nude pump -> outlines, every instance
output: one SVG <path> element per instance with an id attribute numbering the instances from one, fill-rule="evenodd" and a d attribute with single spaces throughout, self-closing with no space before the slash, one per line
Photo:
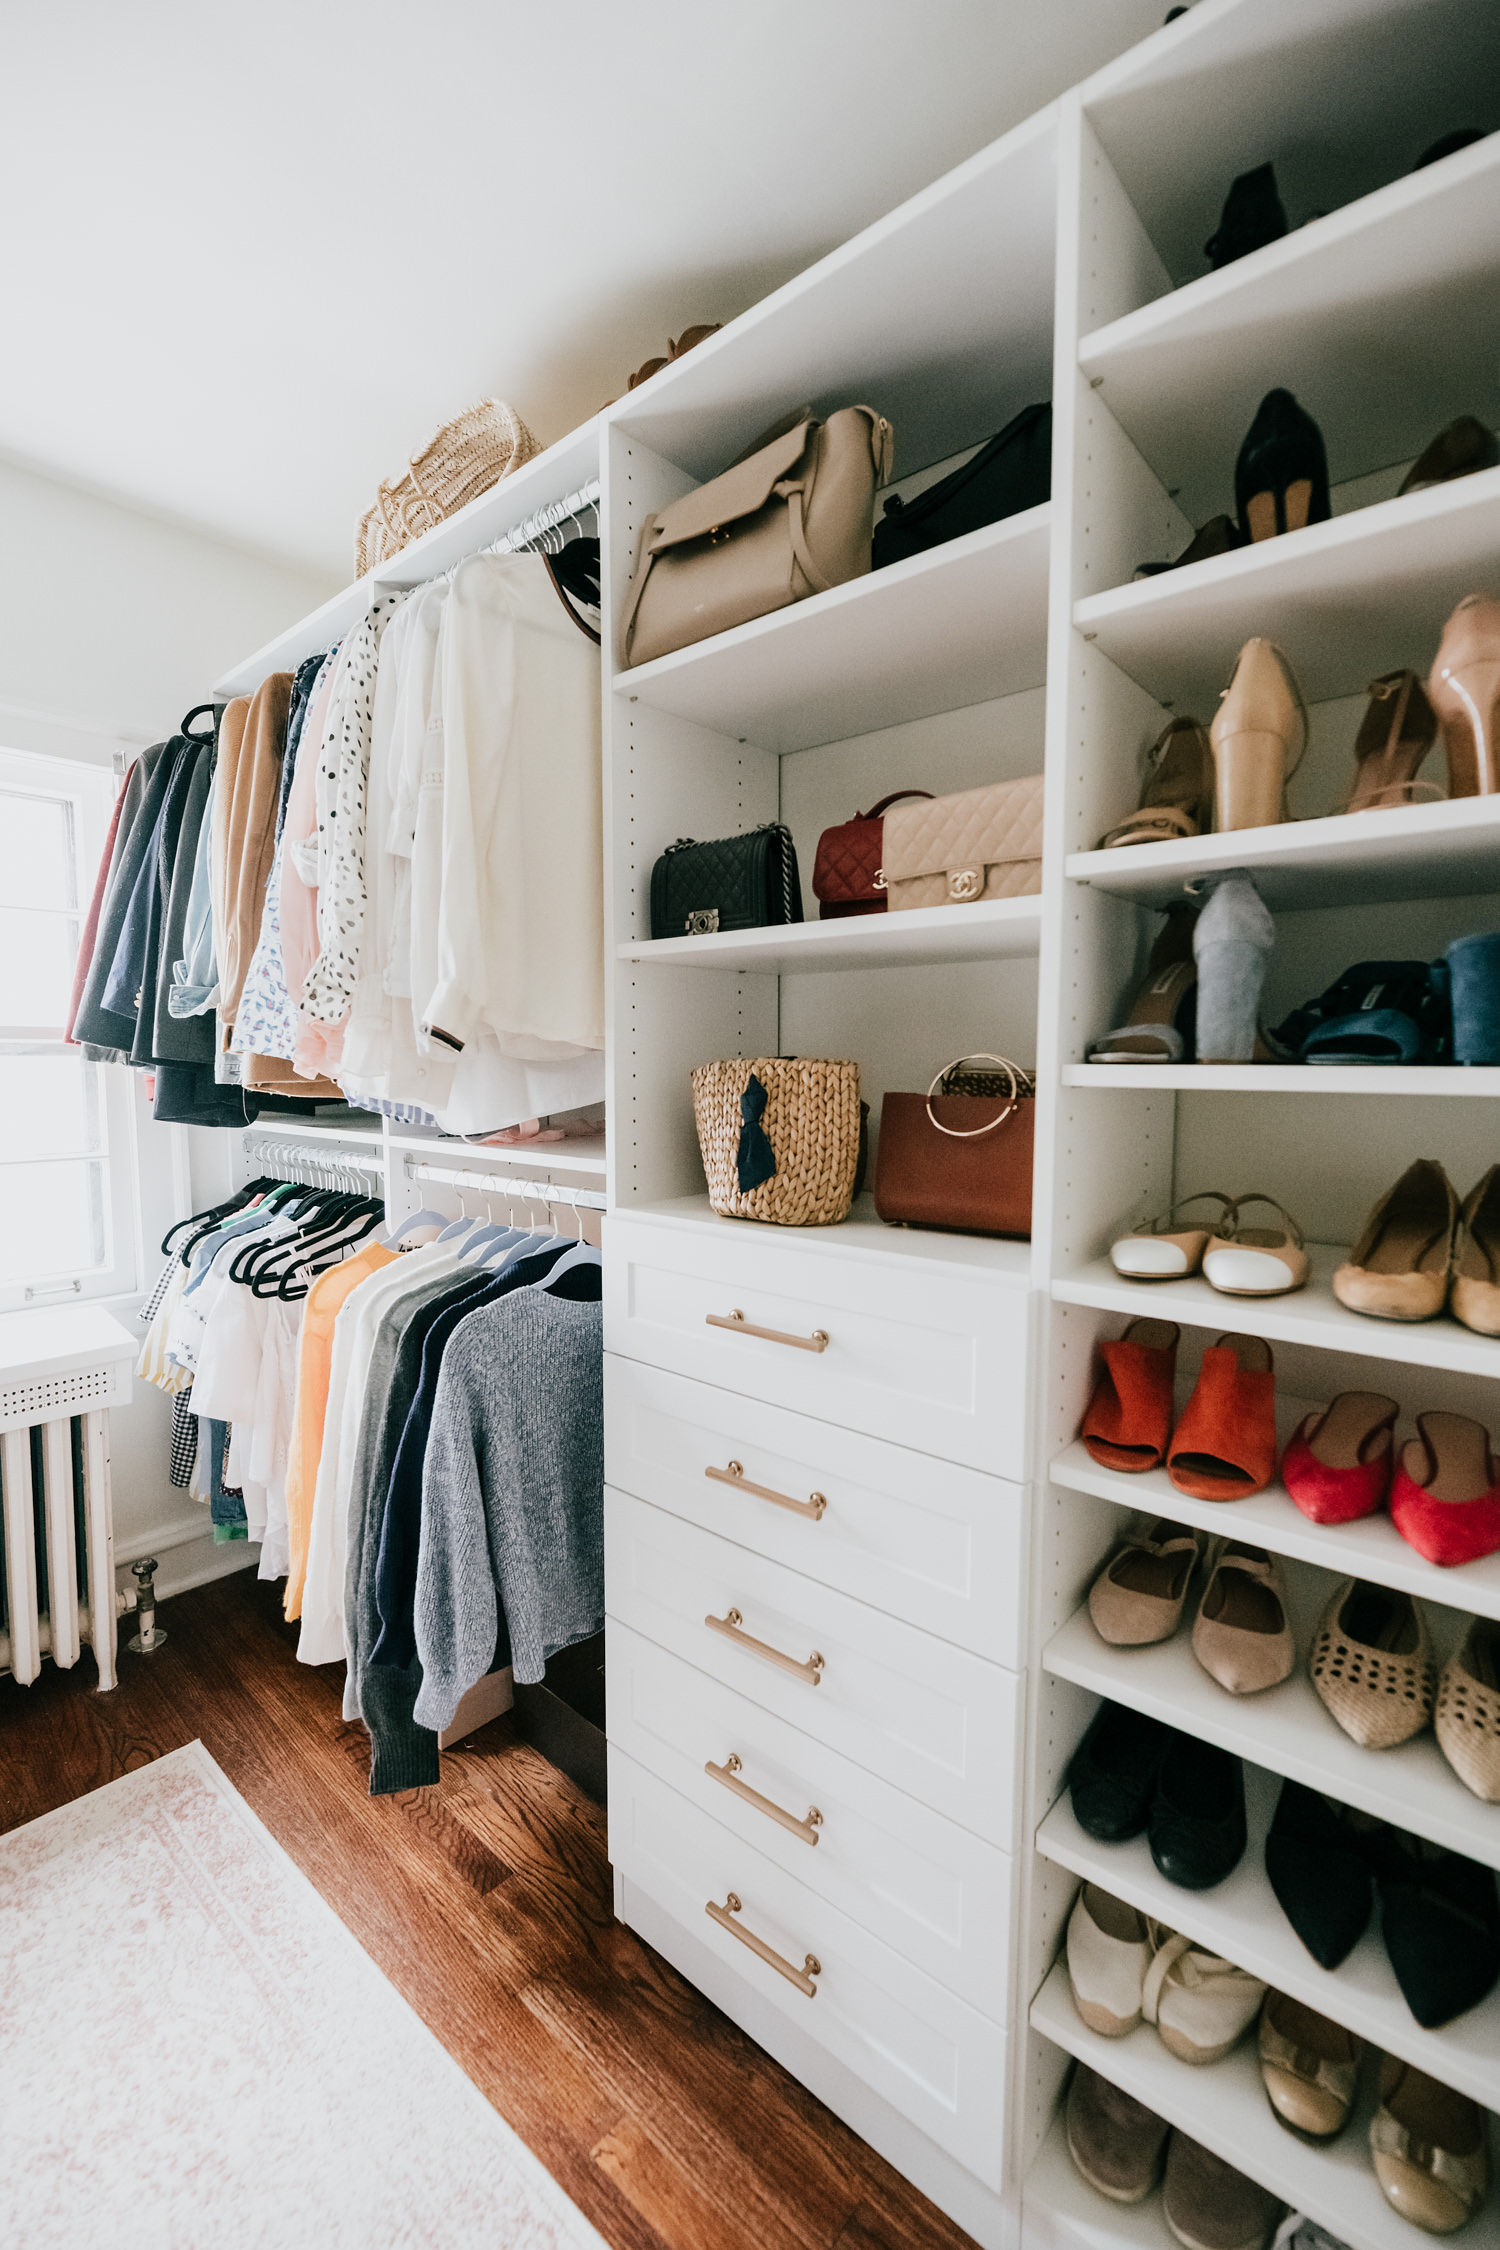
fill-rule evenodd
<path id="1" fill-rule="evenodd" d="M 1500 715 L 1500 598 L 1483 593 L 1466 596 L 1449 616 L 1427 686 L 1428 697 L 1442 729 L 1448 764 L 1449 797 L 1488 795 L 1500 791 L 1500 742 L 1496 742 Z"/>
<path id="2" fill-rule="evenodd" d="M 1305 752 L 1308 729 L 1305 702 L 1285 655 L 1273 642 L 1257 636 L 1244 644 L 1209 731 L 1215 770 L 1216 825 L 1220 832 L 1277 824 L 1289 817 L 1285 786 Z"/>

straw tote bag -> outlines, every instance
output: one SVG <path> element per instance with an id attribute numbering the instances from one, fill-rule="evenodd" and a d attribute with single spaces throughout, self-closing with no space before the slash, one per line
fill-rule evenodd
<path id="1" fill-rule="evenodd" d="M 835 1225 L 847 1215 L 856 1191 L 862 1137 L 858 1065 L 855 1061 L 798 1057 L 721 1060 L 697 1067 L 691 1074 L 696 1125 L 712 1209 L 720 1215 L 792 1226 Z"/>
<path id="2" fill-rule="evenodd" d="M 497 398 L 480 401 L 440 427 L 399 476 L 381 482 L 373 504 L 356 529 L 355 572 L 360 578 L 539 453 L 543 448 L 512 407 Z"/>

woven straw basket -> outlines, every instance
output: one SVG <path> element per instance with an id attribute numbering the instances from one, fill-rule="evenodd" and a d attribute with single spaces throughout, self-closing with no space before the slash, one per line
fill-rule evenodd
<path id="1" fill-rule="evenodd" d="M 488 399 L 477 403 L 442 426 L 399 476 L 380 483 L 375 501 L 356 529 L 355 570 L 358 577 L 397 552 L 539 453 L 541 445 L 513 409 L 502 400 Z"/>
<path id="2" fill-rule="evenodd" d="M 853 1197 L 860 1140 L 859 1069 L 854 1061 L 809 1058 L 720 1060 L 692 1070 L 695 1117 L 711 1206 L 717 1214 L 790 1226 L 831 1225 L 846 1217 Z M 746 1193 L 739 1188 L 737 1158 L 742 1122 L 741 1101 L 753 1072 L 769 1096 L 760 1123 L 776 1159 L 775 1176 Z"/>

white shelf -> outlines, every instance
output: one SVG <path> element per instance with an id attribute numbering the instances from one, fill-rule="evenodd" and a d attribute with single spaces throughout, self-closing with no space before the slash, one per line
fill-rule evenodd
<path id="1" fill-rule="evenodd" d="M 1108 2040 L 1088 2030 L 1074 2009 L 1064 1963 L 1056 1963 L 1031 2006 L 1031 2026 L 1142 2102 L 1160 2116 L 1318 2222 L 1352 2250 L 1412 2250 L 1420 2234 L 1387 2205 L 1374 2176 L 1368 2144 L 1372 2081 L 1367 2067 L 1364 2096 L 1343 2134 L 1329 2144 L 1307 2144 L 1278 2124 L 1264 2092 L 1253 2036 L 1217 2065 L 1196 2068 L 1173 2057 L 1150 2026 L 1142 2026 L 1123 2040 Z M 1500 2206 L 1493 2197 L 1465 2231 L 1466 2250 L 1495 2250 L 1500 2241 Z"/>
<path id="2" fill-rule="evenodd" d="M 1122 2205 L 1100 2195 L 1079 2174 L 1068 2151 L 1063 2111 L 1059 2109 L 1042 2147 L 1024 2181 L 1022 2193 L 1023 2241 L 1053 2250 L 1172 2250 L 1173 2240 L 1163 2218 L 1158 2192 L 1136 2205 Z"/>
<path id="3" fill-rule="evenodd" d="M 1237 1697 L 1218 1687 L 1192 1654 L 1188 1624 L 1170 1641 L 1140 1649 L 1115 1648 L 1099 1639 L 1084 1604 L 1047 1644 L 1042 1659 L 1045 1671 L 1202 1739 L 1485 1864 L 1500 1868 L 1500 1807 L 1485 1805 L 1465 1788 L 1444 1759 L 1431 1731 L 1393 1750 L 1365 1750 L 1342 1731 L 1318 1697 L 1305 1670 L 1305 1651 L 1311 1636 L 1311 1618 L 1295 1584 L 1289 1589 L 1301 1658 L 1289 1680 L 1259 1696 Z"/>
<path id="4" fill-rule="evenodd" d="M 787 974 L 954 963 L 976 960 L 1035 956 L 1040 942 L 1041 900 L 1037 895 L 866 916 L 659 940 L 639 940 L 617 946 L 617 959 L 729 972 Z"/>
<path id="5" fill-rule="evenodd" d="M 1119 1507 L 1190 1524 L 1214 1536 L 1230 1535 L 1327 1571 L 1403 1590 L 1416 1598 L 1474 1615 L 1500 1619 L 1500 1554 L 1455 1568 L 1430 1564 L 1399 1535 L 1385 1510 L 1344 1525 L 1318 1525 L 1302 1514 L 1279 1481 L 1264 1492 L 1228 1503 L 1199 1500 L 1175 1488 L 1164 1468 L 1136 1475 L 1113 1471 L 1096 1464 L 1080 1439 L 1063 1450 L 1051 1464 L 1049 1475 L 1055 1485 L 1103 1499 Z M 1284 1439 L 1314 1404 L 1279 1398 L 1278 1421 Z"/>
<path id="6" fill-rule="evenodd" d="M 1086 598 L 1074 607 L 1077 629 L 1159 701 L 1210 720 L 1243 642 L 1254 634 L 1269 637 L 1283 649 L 1309 702 L 1359 694 L 1371 678 L 1404 663 L 1426 675 L 1448 615 L 1464 595 L 1495 582 L 1500 562 L 1500 471 L 1499 467 L 1425 491 L 1397 498 L 1182 569 Z M 1431 754 L 1423 777 L 1443 782 L 1442 746 Z"/>
<path id="7" fill-rule="evenodd" d="M 1115 1088 L 1196 1092 L 1303 1093 L 1421 1097 L 1495 1097 L 1500 1094 L 1500 1068 L 1473 1066 L 1377 1066 L 1280 1064 L 1251 1065 L 1169 1064 L 1072 1064 L 1063 1067 L 1062 1084 L 1071 1088 Z"/>
<path id="8" fill-rule="evenodd" d="M 1044 504 L 618 675 L 615 692 L 773 752 L 792 752 L 1037 687 L 1045 681 L 1050 505 Z"/>
<path id="9" fill-rule="evenodd" d="M 346 1116 L 287 1116 L 264 1112 L 256 1122 L 243 1128 L 249 1135 L 263 1135 L 279 1139 L 303 1139 L 314 1142 L 357 1141 L 361 1143 L 379 1143 L 384 1120 L 379 1113 L 355 1111 Z"/>
<path id="10" fill-rule="evenodd" d="M 1410 1323 L 1373 1318 L 1350 1311 L 1333 1297 L 1329 1278 L 1348 1253 L 1334 1246 L 1309 1243 L 1310 1278 L 1304 1289 L 1268 1299 L 1228 1296 L 1212 1288 L 1201 1276 L 1149 1283 L 1121 1278 L 1106 1257 L 1052 1283 L 1053 1299 L 1135 1315 L 1147 1314 L 1218 1332 L 1252 1332 L 1267 1339 L 1330 1349 L 1407 1365 L 1500 1378 L 1500 1339 L 1482 1337 L 1445 1315 L 1428 1322 Z"/>
<path id="11" fill-rule="evenodd" d="M 599 475 L 599 419 L 595 417 L 547 449 L 418 539 L 263 646 L 214 685 L 217 698 L 250 694 L 271 672 L 294 669 L 306 656 L 326 649 L 342 639 L 362 616 L 378 591 L 418 585 L 504 535 L 545 502 L 565 496 Z"/>
<path id="12" fill-rule="evenodd" d="M 554 1142 L 534 1142 L 516 1145 L 481 1145 L 408 1126 L 392 1131 L 387 1145 L 394 1151 L 460 1169 L 483 1168 L 497 1163 L 521 1169 L 530 1177 L 552 1173 L 603 1174 L 606 1163 L 607 1139 L 605 1132 Z"/>
<path id="13" fill-rule="evenodd" d="M 827 1255 L 883 1259 L 903 1265 L 913 1261 L 988 1271 L 1000 1282 L 1023 1288 L 1030 1287 L 1031 1244 L 1027 1242 L 886 1225 L 876 1217 L 870 1196 L 858 1197 L 847 1220 L 830 1227 L 787 1227 L 723 1218 L 713 1212 L 706 1194 L 618 1205 L 619 1217 L 681 1227 L 742 1228 L 764 1240 L 768 1237 Z"/>
<path id="14" fill-rule="evenodd" d="M 1245 1774 L 1249 1843 L 1236 1869 L 1209 1892 L 1187 1892 L 1159 1875 L 1144 1836 L 1116 1846 L 1096 1842 L 1077 1822 L 1066 1794 L 1052 1807 L 1037 1832 L 1036 1845 L 1044 1856 L 1196 1941 L 1283 1992 L 1490 2108 L 1500 2108 L 1500 1993 L 1496 1993 L 1440 2031 L 1425 2030 L 1416 2022 L 1401 1993 L 1379 1934 L 1378 1899 L 1364 1936 L 1336 1972 L 1320 1968 L 1285 1918 L 1264 1871 L 1264 1842 L 1280 1791 L 1279 1777 L 1248 1767 Z"/>
<path id="15" fill-rule="evenodd" d="M 1260 399 L 1272 386 L 1288 387 L 1323 426 L 1334 484 L 1413 456 L 1453 416 L 1492 398 L 1500 338 L 1500 140 L 1492 137 L 1435 165 L 1413 173 L 1101 328 L 1079 342 L 1079 365 L 1123 428 L 1192 521 L 1230 504 L 1235 456 Z M 1216 436 L 1210 459 L 1202 450 L 1205 430 Z"/>
<path id="16" fill-rule="evenodd" d="M 1192 878 L 1230 868 L 1246 868 L 1255 875 L 1257 888 L 1272 910 L 1323 907 L 1493 892 L 1500 859 L 1500 795 L 1386 808 L 1161 843 L 1071 854 L 1064 865 L 1068 878 L 1145 905 L 1162 906 L 1180 898 Z"/>

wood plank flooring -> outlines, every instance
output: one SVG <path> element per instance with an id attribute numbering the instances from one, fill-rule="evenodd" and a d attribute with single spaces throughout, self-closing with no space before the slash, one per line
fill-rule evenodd
<path id="1" fill-rule="evenodd" d="M 170 1639 L 148 1660 L 121 1649 L 119 1689 L 98 1694 L 89 1655 L 69 1674 L 47 1664 L 29 1689 L 0 1677 L 0 1830 L 35 1817 L 197 1738 L 422 2018 L 616 2250 L 963 2250 L 970 2240 L 613 1916 L 604 1814 L 500 1720 L 445 1757 L 440 1788 L 370 1800 L 366 1736 L 340 1718 L 342 1667 L 300 1667 L 275 1589 L 242 1574 L 170 1601 L 160 1615 Z"/>

